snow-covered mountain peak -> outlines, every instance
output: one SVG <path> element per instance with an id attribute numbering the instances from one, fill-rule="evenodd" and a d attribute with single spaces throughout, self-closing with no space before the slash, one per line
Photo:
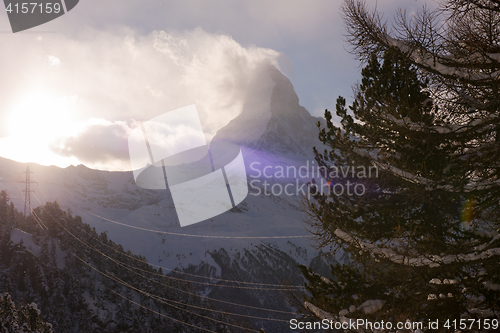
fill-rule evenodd
<path id="1" fill-rule="evenodd" d="M 311 116 L 307 110 L 299 104 L 299 99 L 289 79 L 285 76 L 274 66 L 267 66 L 257 71 L 246 98 L 241 114 L 231 121 L 217 133 L 213 140 L 227 141 L 260 151 L 281 155 L 297 155 L 307 157 L 312 157 L 312 146 L 319 146 L 317 123 L 322 119 Z"/>

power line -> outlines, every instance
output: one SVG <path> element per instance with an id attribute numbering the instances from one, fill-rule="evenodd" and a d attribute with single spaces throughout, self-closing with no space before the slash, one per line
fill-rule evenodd
<path id="1" fill-rule="evenodd" d="M 130 225 L 117 221 L 100 216 L 89 211 L 85 212 L 89 214 L 109 222 L 117 224 L 123 226 L 144 231 L 152 232 L 157 233 L 178 236 L 190 237 L 201 238 L 207 238 L 230 239 L 281 239 L 300 238 L 304 238 L 311 237 L 308 235 L 302 235 L 280 236 L 230 236 L 208 235 L 197 235 L 193 234 L 177 233 L 164 231 L 145 228 Z M 40 188 L 46 199 L 48 199 L 40 185 Z M 37 201 L 41 204 L 40 200 Z"/>
<path id="2" fill-rule="evenodd" d="M 169 279 L 179 281 L 191 283 L 206 285 L 218 287 L 223 287 L 241 289 L 259 290 L 270 291 L 287 291 L 286 287 L 280 285 L 281 288 L 260 288 L 256 287 L 238 286 L 224 285 L 212 283 L 195 281 L 172 277 L 157 273 L 150 272 L 146 270 L 130 265 L 124 263 L 120 261 L 116 260 L 116 261 L 121 263 L 119 265 L 127 266 L 140 271 L 151 274 L 156 276 L 160 276 Z M 110 260 L 115 261 L 115 259 L 108 257 Z"/>
<path id="3" fill-rule="evenodd" d="M 41 229 L 44 229 L 45 228 L 45 230 L 49 230 L 48 229 L 41 219 L 37 216 L 36 212 L 33 209 L 31 210 L 34 216 L 35 216 L 35 221 L 36 219 L 38 223 L 39 221 L 39 225 L 41 222 L 41 224 L 44 228 Z"/>
<path id="4" fill-rule="evenodd" d="M 176 303 L 185 305 L 191 307 L 193 307 L 210 311 L 217 312 L 225 314 L 238 316 L 256 319 L 284 322 L 289 322 L 286 320 L 278 319 L 261 317 L 255 316 L 236 314 L 237 313 L 228 312 L 217 310 L 210 309 L 197 307 L 197 306 L 187 304 L 182 302 L 178 302 L 173 300 L 167 300 Z M 143 275 L 136 272 L 130 270 L 130 269 L 126 269 L 150 281 L 164 286 L 168 286 L 169 285 L 164 284 L 160 282 L 149 278 Z M 148 293 L 143 291 L 139 292 L 144 293 L 153 298 L 157 298 L 161 299 L 166 300 L 166 298 L 151 294 Z M 113 274 L 108 271 L 106 271 L 107 273 L 111 274 Z M 180 289 L 173 288 L 175 289 L 180 291 Z M 292 314 L 296 314 L 294 313 L 289 313 Z M 267 309 L 263 309 L 266 310 L 267 312 Z"/>
<path id="5" fill-rule="evenodd" d="M 245 305 L 240 304 L 216 299 L 208 297 L 209 296 L 204 297 L 198 294 L 189 292 L 181 289 L 178 289 L 174 287 L 149 278 L 141 274 L 126 267 L 125 266 L 133 267 L 134 269 L 138 269 L 138 268 L 124 264 L 123 262 L 114 259 L 108 256 L 93 246 L 88 244 L 72 233 L 56 220 L 56 222 L 69 234 L 77 240 L 89 248 L 105 257 L 135 274 L 152 282 L 177 291 L 193 296 L 200 298 L 219 302 L 237 306 L 255 309 L 274 312 L 288 314 L 296 314 L 292 312 L 256 307 Z M 258 317 L 261 319 L 265 319 L 267 318 Z M 258 288 L 254 288 L 255 290 L 259 290 Z M 152 272 L 147 272 L 152 274 Z"/>
<path id="6" fill-rule="evenodd" d="M 116 278 L 115 282 L 118 282 L 125 286 L 133 289 L 139 292 L 144 294 L 149 297 L 153 298 L 163 303 L 173 302 L 174 303 L 184 305 L 190 307 L 208 311 L 213 312 L 229 315 L 244 317 L 248 318 L 266 320 L 271 321 L 286 322 L 290 322 L 287 320 L 261 317 L 248 315 L 238 314 L 219 310 L 211 309 L 206 308 L 181 302 L 172 300 L 149 293 L 134 287 L 130 285 L 124 281 L 118 278 L 113 274 L 105 269 L 105 272 Z M 87 263 L 86 264 L 94 269 L 100 273 L 103 274 L 102 272 L 96 269 L 92 266 Z"/>
<path id="7" fill-rule="evenodd" d="M 116 221 L 94 214 L 89 211 L 85 211 L 92 215 L 107 221 L 110 222 L 127 227 L 140 230 L 162 234 L 166 234 L 171 235 L 188 237 L 205 238 L 231 239 L 279 239 L 300 238 L 311 237 L 307 235 L 287 236 L 229 236 L 207 235 L 201 235 L 178 233 L 170 232 L 139 227 L 130 225 Z"/>
<path id="8" fill-rule="evenodd" d="M 167 300 L 166 298 L 151 294 L 144 291 L 129 284 L 118 278 L 106 270 L 106 273 L 104 273 L 98 269 L 87 263 L 82 259 L 75 255 L 73 255 L 83 263 L 98 272 L 102 275 L 126 287 L 134 290 L 147 296 L 157 300 L 162 299 L 161 303 L 168 305 L 182 311 L 184 311 L 206 319 L 220 323 L 226 325 L 236 327 L 241 329 L 250 331 L 255 332 L 259 332 L 254 330 L 229 323 L 213 318 L 208 317 L 192 311 L 185 309 L 179 307 L 169 303 L 170 302 L 185 305 L 189 307 L 193 307 L 207 311 L 223 313 L 233 315 L 239 315 L 222 311 L 205 308 L 203 308 L 172 300 Z M 271 320 L 275 321 L 288 322 L 287 320 L 282 320 L 265 318 L 261 317 L 256 317 L 244 315 L 240 316 L 262 319 Z M 112 290 L 107 288 L 116 294 L 119 294 Z"/>
<path id="9" fill-rule="evenodd" d="M 112 258 L 101 251 L 95 247 L 80 239 L 68 230 L 61 224 L 57 222 L 64 230 L 74 237 L 83 244 L 98 253 L 110 260 L 114 262 L 123 267 L 125 266 L 154 275 L 161 276 L 165 278 L 171 279 L 184 282 L 192 283 L 196 283 L 206 285 L 210 285 L 218 287 L 225 287 L 241 289 L 259 290 L 272 291 L 284 291 L 288 290 L 285 287 L 281 286 L 282 288 L 276 289 L 278 288 L 261 288 L 241 286 L 218 285 L 218 284 L 199 282 L 178 278 L 171 277 L 156 273 L 150 272 L 134 266 L 126 264 L 119 260 Z"/>
<path id="10" fill-rule="evenodd" d="M 48 201 L 48 198 L 46 194 L 45 193 L 45 192 L 38 181 L 36 181 L 39 186 L 38 188 L 39 188 L 44 197 L 45 197 L 46 201 Z M 36 195 L 35 192 L 34 194 Z M 39 201 L 40 203 L 40 200 Z M 41 203 L 40 204 L 41 206 Z"/>
<path id="11" fill-rule="evenodd" d="M 148 278 L 141 274 L 126 268 L 127 269 L 132 272 L 151 281 L 166 287 L 170 289 L 174 289 L 180 292 L 196 297 L 230 305 L 247 308 L 272 312 L 281 313 L 291 315 L 289 314 L 295 315 L 295 312 L 277 310 L 241 304 L 222 300 L 213 298 L 206 296 L 201 296 L 201 295 L 173 287 L 169 285 Z M 118 262 L 125 266 L 125 264 L 117 260 L 111 258 L 103 253 L 99 250 L 83 241 L 68 230 L 61 224 L 56 219 L 56 222 L 67 232 L 73 237 L 86 246 L 92 249 L 97 252 L 103 256 L 108 258 L 116 263 Z M 41 203 L 36 193 L 35 196 L 44 211 L 46 210 Z M 258 290 L 261 288 L 248 288 Z M 187 282 L 192 282 L 194 281 L 184 280 Z M 146 264 L 150 265 L 149 263 L 142 261 Z M 129 256 L 125 253 L 121 253 L 127 256 Z M 137 269 L 139 269 L 133 266 L 129 266 Z M 264 317 L 260 319 L 265 319 Z"/>
<path id="12" fill-rule="evenodd" d="M 107 289 L 132 303 L 161 316 L 170 319 L 188 326 L 203 330 L 210 332 L 217 333 L 213 331 L 205 328 L 204 328 L 193 325 L 177 319 L 167 316 L 142 305 L 134 301 L 129 299 L 122 295 L 109 288 Z M 118 282 L 127 287 L 127 285 L 118 281 L 111 277 L 103 273 L 80 258 L 74 254 L 73 255 L 83 263 L 103 275 Z M 133 289 L 136 289 L 131 286 Z"/>
<path id="13" fill-rule="evenodd" d="M 203 330 L 208 332 L 217 333 L 217 332 L 204 328 L 193 325 L 185 322 L 178 319 L 173 318 L 160 313 L 142 305 L 118 293 L 113 290 L 108 288 L 110 291 L 128 301 L 142 308 L 166 318 L 170 319 L 188 326 Z"/>
<path id="14" fill-rule="evenodd" d="M 11 193 L 9 190 L 9 189 L 4 183 L 0 181 L 0 187 L 4 188 L 2 189 L 4 190 L 8 193 L 9 197 L 18 198 L 19 198 L 15 193 Z M 19 188 L 19 187 L 17 188 L 21 191 Z M 21 193 L 22 195 L 22 192 Z"/>
<path id="15" fill-rule="evenodd" d="M 122 255 L 145 264 L 158 268 L 164 269 L 176 273 L 200 278 L 213 280 L 223 282 L 243 284 L 256 286 L 277 287 L 279 288 L 267 288 L 249 287 L 235 286 L 196 281 L 183 279 L 170 276 L 167 276 L 163 274 L 154 274 L 171 279 L 186 282 L 200 284 L 204 284 L 218 287 L 222 287 L 242 289 L 267 290 L 277 290 L 282 291 L 287 290 L 283 285 L 279 284 L 264 283 L 254 282 L 250 282 L 231 280 L 221 279 L 205 276 L 180 272 L 179 271 L 162 266 L 156 265 L 143 260 L 141 260 L 118 250 L 106 244 L 99 239 L 93 236 L 84 230 L 82 230 L 85 234 L 101 244 L 114 251 Z M 304 290 L 304 286 L 287 286 L 290 288 Z M 41 204 L 40 200 L 36 194 L 34 195 L 40 204 Z M 136 267 L 130 265 L 124 264 L 135 269 L 140 269 Z"/>
<path id="16" fill-rule="evenodd" d="M 238 281 L 234 280 L 221 279 L 212 277 L 193 274 L 183 272 L 173 269 L 168 268 L 163 266 L 152 264 L 148 262 L 127 254 L 128 253 L 122 252 L 103 242 L 96 237 L 93 236 L 84 230 L 82 230 L 85 234 L 101 244 L 106 247 L 129 258 L 151 266 L 183 275 L 191 276 L 199 278 L 207 279 L 216 281 L 233 283 L 253 285 L 261 286 L 278 287 L 284 287 L 280 284 L 273 284 L 253 282 Z M 304 287 L 300 285 L 296 286 L 287 286 L 289 287 L 303 289 Z M 195 281 L 189 280 L 183 280 L 185 281 L 199 283 Z"/>

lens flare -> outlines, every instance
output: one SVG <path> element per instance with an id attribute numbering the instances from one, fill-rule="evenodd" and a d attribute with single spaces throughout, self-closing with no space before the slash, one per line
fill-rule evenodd
<path id="1" fill-rule="evenodd" d="M 460 217 L 460 221 L 462 228 L 467 229 L 469 229 L 472 221 L 474 217 L 474 214 L 476 202 L 475 198 L 471 197 L 468 197 L 463 203 L 461 208 Z"/>

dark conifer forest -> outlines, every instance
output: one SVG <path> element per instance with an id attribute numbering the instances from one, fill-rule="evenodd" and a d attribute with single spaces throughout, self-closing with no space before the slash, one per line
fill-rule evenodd
<path id="1" fill-rule="evenodd" d="M 6 191 L 1 191 L 0 196 L 0 290 L 3 294 L 0 300 L 0 332 L 184 332 L 197 331 L 238 332 L 247 327 L 245 322 L 237 323 L 229 319 L 212 304 L 208 303 L 190 286 L 167 277 L 147 264 L 145 258 L 124 251 L 121 245 L 116 244 L 103 233 L 99 234 L 78 217 L 62 210 L 56 202 L 37 207 L 27 219 L 10 203 Z"/>

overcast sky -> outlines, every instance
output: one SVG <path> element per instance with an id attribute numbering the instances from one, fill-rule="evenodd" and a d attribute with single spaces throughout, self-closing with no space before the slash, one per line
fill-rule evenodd
<path id="1" fill-rule="evenodd" d="M 64 166 L 81 163 L 96 168 L 115 170 L 128 168 L 126 139 L 130 130 L 140 122 L 176 108 L 196 103 L 208 132 L 213 134 L 238 114 L 246 88 L 256 68 L 263 63 L 274 63 L 292 82 L 303 106 L 313 115 L 321 116 L 325 108 L 334 109 L 337 96 L 351 97 L 351 87 L 359 78 L 360 66 L 347 51 L 349 46 L 344 43 L 344 29 L 339 10 L 342 0 L 252 0 L 244 1 L 214 0 L 185 1 L 161 0 L 82 0 L 72 11 L 56 20 L 22 33 L 11 34 L 6 11 L 0 10 L 0 137 L 0 155 L 21 161 Z M 426 1 L 420 0 L 379 0 L 377 6 L 389 19 L 400 6 L 410 13 L 419 9 Z M 376 2 L 368 1 L 369 6 L 375 6 Z"/>

